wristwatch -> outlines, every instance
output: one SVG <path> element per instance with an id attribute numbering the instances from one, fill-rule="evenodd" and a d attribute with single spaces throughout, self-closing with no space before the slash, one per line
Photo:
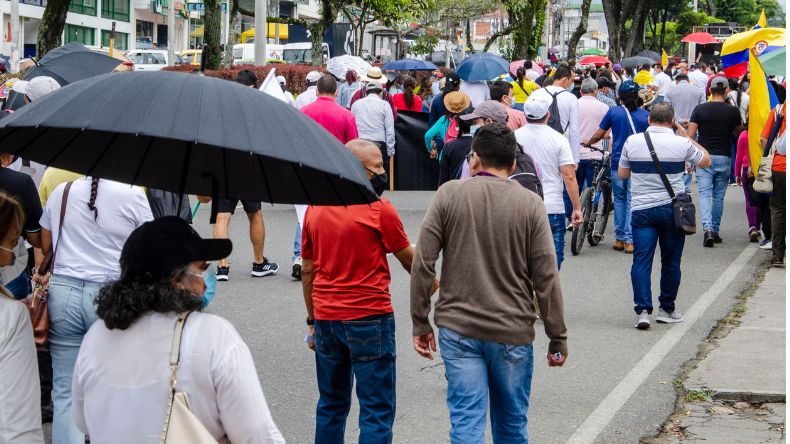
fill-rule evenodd
<path id="1" fill-rule="evenodd" d="M 308 317 L 306 320 L 306 324 L 309 326 L 314 326 L 314 319 Z"/>

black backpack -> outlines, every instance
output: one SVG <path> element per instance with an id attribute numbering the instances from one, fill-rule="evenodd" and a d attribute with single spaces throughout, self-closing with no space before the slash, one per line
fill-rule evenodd
<path id="1" fill-rule="evenodd" d="M 547 125 L 559 133 L 564 135 L 565 132 L 570 123 L 570 120 L 563 130 L 561 123 L 561 118 L 557 98 L 558 95 L 569 91 L 563 90 L 553 94 L 549 93 L 552 98 L 552 102 L 549 109 L 550 115 L 548 120 Z"/>
<path id="2" fill-rule="evenodd" d="M 539 195 L 542 200 L 543 198 L 543 189 L 542 184 L 537 174 L 537 170 L 534 162 L 532 158 L 524 152 L 520 144 L 519 144 L 516 153 L 516 167 L 514 173 L 510 178 L 523 186 Z"/>

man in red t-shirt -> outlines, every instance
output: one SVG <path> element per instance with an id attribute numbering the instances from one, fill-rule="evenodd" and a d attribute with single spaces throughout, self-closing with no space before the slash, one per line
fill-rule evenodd
<path id="1" fill-rule="evenodd" d="M 414 253 L 396 210 L 388 200 L 383 199 L 368 205 L 330 206 L 311 206 L 305 214 L 302 243 L 302 280 L 309 330 L 308 345 L 315 350 L 317 379 L 320 396 L 316 414 L 316 442 L 344 442 L 346 418 L 351 404 L 352 381 L 357 380 L 356 392 L 360 407 L 360 442 L 391 443 L 395 410 L 395 323 L 389 288 L 391 277 L 386 255 L 391 252 L 409 273 Z M 388 182 L 379 146 L 357 138 L 346 145 L 362 164 L 376 191 L 380 193 Z"/>
<path id="2" fill-rule="evenodd" d="M 769 203 L 771 211 L 772 240 L 772 248 L 773 252 L 771 264 L 776 267 L 783 267 L 786 247 L 785 241 L 786 209 L 786 152 L 784 146 L 784 139 L 786 124 L 784 113 L 784 102 L 771 111 L 761 134 L 761 143 L 764 149 L 769 144 L 775 144 L 776 151 L 773 158 L 771 178 L 773 185 L 773 190 L 770 197 Z M 780 128 L 774 130 L 778 124 Z"/>

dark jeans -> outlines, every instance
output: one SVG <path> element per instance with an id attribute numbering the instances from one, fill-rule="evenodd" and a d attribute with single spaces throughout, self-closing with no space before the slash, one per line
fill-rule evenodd
<path id="1" fill-rule="evenodd" d="M 567 231 L 567 227 L 565 224 L 565 218 L 563 214 L 549 214 L 548 217 L 554 241 L 557 261 L 558 268 L 559 270 L 564 259 L 564 248 L 565 242 L 564 237 Z"/>
<path id="2" fill-rule="evenodd" d="M 360 407 L 359 426 L 360 430 L 359 443 L 392 443 L 392 426 L 395 418 L 396 396 L 396 378 L 395 323 L 393 313 L 350 321 L 315 321 L 315 350 L 317 379 L 320 396 L 317 406 L 315 444 L 344 442 L 346 420 L 351 404 L 352 385 L 356 379 L 356 392 Z"/>
<path id="3" fill-rule="evenodd" d="M 576 178 L 579 185 L 580 194 L 585 187 L 592 186 L 595 170 L 593 160 L 589 159 L 582 159 L 579 163 L 576 172 Z"/>
<path id="4" fill-rule="evenodd" d="M 773 257 L 776 259 L 784 259 L 786 247 L 785 241 L 786 235 L 785 229 L 786 217 L 786 173 L 782 172 L 772 171 L 773 190 L 770 199 L 770 206 L 772 218 L 772 231 Z"/>
<path id="5" fill-rule="evenodd" d="M 649 314 L 653 311 L 651 287 L 651 273 L 657 243 L 661 250 L 661 262 L 660 293 L 659 300 L 660 308 L 670 313 L 675 310 L 675 303 L 681 279 L 681 270 L 680 266 L 685 240 L 685 235 L 674 227 L 674 218 L 672 204 L 667 204 L 662 206 L 633 211 L 632 216 L 632 229 L 634 244 L 633 262 L 631 270 L 631 278 L 634 294 L 634 309 L 637 314 L 646 309 Z"/>

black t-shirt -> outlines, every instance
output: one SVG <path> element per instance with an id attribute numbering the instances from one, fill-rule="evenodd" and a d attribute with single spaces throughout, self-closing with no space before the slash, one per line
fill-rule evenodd
<path id="1" fill-rule="evenodd" d="M 731 156 L 731 147 L 734 129 L 741 124 L 741 117 L 738 108 L 724 102 L 706 102 L 695 107 L 689 121 L 698 124 L 699 143 L 712 155 Z"/>
<path id="2" fill-rule="evenodd" d="M 440 162 L 439 181 L 439 186 L 450 180 L 459 179 L 463 163 L 467 155 L 470 151 L 473 137 L 464 135 L 446 144 L 443 149 L 442 158 Z"/>
<path id="3" fill-rule="evenodd" d="M 11 196 L 17 199 L 22 205 L 25 211 L 25 232 L 38 232 L 40 229 L 39 221 L 43 213 L 41 204 L 37 189 L 33 180 L 29 175 L 6 168 L 0 167 L 0 189 Z"/>

